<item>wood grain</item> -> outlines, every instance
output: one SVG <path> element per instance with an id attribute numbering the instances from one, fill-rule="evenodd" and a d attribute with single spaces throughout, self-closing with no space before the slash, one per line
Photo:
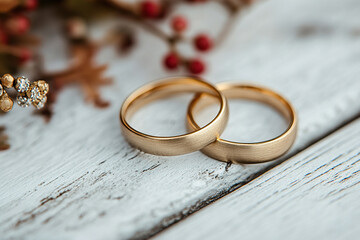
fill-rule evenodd
<path id="1" fill-rule="evenodd" d="M 54 117 L 48 125 L 29 111 L 17 108 L 12 113 L 1 117 L 0 125 L 7 123 L 7 131 L 10 135 L 11 149 L 0 153 L 0 236 L 4 239 L 18 238 L 25 239 L 116 239 L 139 238 L 151 235 L 254 178 L 276 163 L 250 166 L 244 165 L 227 165 L 208 158 L 198 152 L 179 157 L 160 157 L 148 155 L 131 148 L 122 137 L 119 126 L 118 111 L 127 94 L 150 80 L 169 75 L 162 70 L 160 60 L 167 50 L 160 41 L 139 31 L 139 44 L 133 53 L 125 58 L 118 58 L 112 49 L 104 49 L 99 56 L 99 62 L 111 62 L 108 74 L 115 77 L 114 85 L 103 90 L 104 97 L 112 102 L 111 107 L 105 110 L 96 109 L 84 103 L 80 92 L 75 88 L 65 89 L 55 107 Z M 212 82 L 245 80 L 251 83 L 261 84 L 280 92 L 293 103 L 299 115 L 300 126 L 298 139 L 288 156 L 292 155 L 342 125 L 360 113 L 360 70 L 359 66 L 360 46 L 359 36 L 352 33 L 359 28 L 358 15 L 360 8 L 358 0 L 305 0 L 268 0 L 260 3 L 244 16 L 219 50 L 209 55 L 209 71 L 204 77 Z M 263 106 L 236 101 L 232 103 L 229 127 L 223 135 L 234 140 L 252 141 L 269 138 L 280 132 L 286 126 L 274 112 Z M 184 117 L 188 98 L 178 98 L 169 102 L 159 102 L 140 112 L 133 120 L 135 126 L 149 133 L 173 134 L 185 131 Z M 65 65 L 60 59 L 64 54 L 63 43 L 52 24 L 43 24 L 48 38 L 43 49 L 49 69 L 58 69 Z M 192 26 L 211 31 L 217 31 L 222 19 L 215 4 L 203 9 L 198 8 L 182 9 L 187 14 L 193 16 Z M 96 37 L 109 26 L 104 24 L 94 27 L 93 33 Z M 210 16 L 220 16 L 203 22 L 198 20 Z"/>
<path id="2" fill-rule="evenodd" d="M 259 239 L 263 238 L 272 239 L 357 239 L 360 233 L 358 225 L 360 218 L 360 182 L 359 178 L 360 170 L 360 119 L 354 122 L 268 172 L 246 185 L 198 212 L 161 234 L 154 239 L 219 239 L 224 238 L 239 239 Z"/>

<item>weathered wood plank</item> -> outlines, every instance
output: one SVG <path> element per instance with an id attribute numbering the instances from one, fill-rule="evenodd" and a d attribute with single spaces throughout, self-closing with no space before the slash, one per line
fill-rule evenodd
<path id="1" fill-rule="evenodd" d="M 154 239 L 222 239 L 226 238 L 259 239 L 266 235 L 266 239 L 358 239 L 360 232 L 358 225 L 360 218 L 360 182 L 359 178 L 360 170 L 360 119 L 359 119 L 273 169 L 246 185 L 196 213 L 158 236 Z"/>
<path id="2" fill-rule="evenodd" d="M 252 166 L 234 165 L 226 168 L 226 164 L 209 159 L 199 152 L 180 157 L 158 157 L 141 153 L 127 145 L 120 133 L 118 115 L 120 104 L 129 93 L 144 83 L 165 74 L 159 65 L 147 63 L 160 59 L 166 51 L 162 43 L 142 33 L 142 40 L 134 53 L 127 58 L 116 58 L 111 51 L 104 50 L 98 61 L 111 61 L 109 73 L 117 78 L 114 86 L 102 91 L 113 104 L 109 109 L 99 110 L 85 104 L 77 90 L 69 89 L 63 92 L 55 108 L 55 116 L 47 126 L 38 117 L 29 116 L 29 112 L 18 109 L 0 119 L 0 123 L 9 122 L 7 131 L 11 134 L 12 150 L 0 153 L 0 234 L 2 238 L 47 239 L 81 238 L 98 239 L 119 239 L 149 235 L 179 219 L 186 214 L 247 181 L 268 168 L 268 164 Z M 214 52 L 210 57 L 211 67 L 205 78 L 213 82 L 243 79 L 265 85 L 285 95 L 295 106 L 299 114 L 300 122 L 299 137 L 290 155 L 341 125 L 360 112 L 360 71 L 359 67 L 360 42 L 355 30 L 359 28 L 358 15 L 360 7 L 357 0 L 335 0 L 303 1 L 269 0 L 260 4 L 247 14 L 218 52 Z M 270 137 L 282 130 L 284 125 L 274 113 L 263 107 L 246 104 L 236 105 L 241 111 L 234 109 L 231 114 L 231 121 L 225 135 L 238 140 L 256 140 Z M 186 103 L 183 98 L 170 104 L 162 102 L 144 110 L 134 120 L 134 124 L 148 132 L 167 134 L 183 132 Z M 59 61 L 52 62 L 62 53 L 62 49 L 54 48 L 53 44 L 58 37 L 53 31 L 44 49 L 48 57 L 49 68 L 59 68 Z M 200 9 L 187 10 L 187 14 L 196 13 L 194 21 L 206 14 Z M 217 19 L 212 19 L 211 23 L 215 30 L 219 23 Z M 215 9 L 209 7 L 207 14 L 218 14 Z M 144 56 L 144 52 L 151 51 L 151 55 Z"/>

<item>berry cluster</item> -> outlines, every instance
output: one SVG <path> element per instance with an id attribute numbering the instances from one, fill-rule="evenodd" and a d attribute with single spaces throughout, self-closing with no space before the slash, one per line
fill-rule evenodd
<path id="1" fill-rule="evenodd" d="M 188 20 L 183 16 L 179 15 L 171 18 L 170 25 L 173 31 L 173 35 L 171 38 L 170 47 L 172 50 L 164 56 L 163 63 L 165 68 L 169 70 L 174 70 L 178 69 L 180 65 L 183 65 L 190 73 L 195 74 L 202 74 L 205 70 L 205 63 L 199 58 L 192 58 L 188 59 L 180 55 L 180 53 L 176 50 L 175 46 L 177 42 L 183 40 L 183 33 L 188 27 Z M 140 3 L 141 14 L 143 18 L 154 19 L 159 19 L 164 18 L 167 12 L 166 6 L 163 6 L 160 1 L 146 0 Z M 213 45 L 213 40 L 208 35 L 203 33 L 198 35 L 194 37 L 192 41 L 195 49 L 200 52 L 206 52 L 212 49 Z M 204 0 L 188 0 L 188 2 L 207 2 Z"/>
<path id="2" fill-rule="evenodd" d="M 205 68 L 205 64 L 200 58 L 187 59 L 183 57 L 176 51 L 172 50 L 171 52 L 165 55 L 163 62 L 164 66 L 169 70 L 173 70 L 178 69 L 179 65 L 184 65 L 190 73 L 195 74 L 200 74 L 204 72 Z M 213 46 L 213 40 L 206 34 L 200 34 L 195 36 L 193 40 L 193 44 L 195 49 L 200 52 L 206 52 L 210 50 Z M 187 28 L 187 20 L 181 16 L 177 16 L 172 19 L 171 25 L 174 32 L 179 35 Z"/>
<path id="3" fill-rule="evenodd" d="M 15 69 L 18 64 L 22 64 L 27 62 L 32 57 L 32 53 L 29 48 L 29 44 L 25 41 L 30 40 L 24 35 L 27 35 L 30 28 L 30 20 L 26 15 L 27 13 L 36 9 L 38 5 L 38 0 L 25 0 L 21 1 L 7 1 L 7 4 L 3 4 L 0 10 L 0 54 L 6 55 L 7 59 L 14 60 L 12 63 L 15 66 L 8 66 L 11 68 L 6 70 L 11 70 Z"/>
<path id="4" fill-rule="evenodd" d="M 155 0 L 139 0 L 135 1 L 121 0 L 98 0 L 86 2 L 84 9 L 93 9 L 85 11 L 89 14 L 85 14 L 81 4 L 72 4 L 70 10 L 68 4 L 66 10 L 73 16 L 77 16 L 84 19 L 91 18 L 95 15 L 90 13 L 97 13 L 101 10 L 113 15 L 125 19 L 129 20 L 160 39 L 168 45 L 168 51 L 163 58 L 163 66 L 168 70 L 175 70 L 182 67 L 192 74 L 202 74 L 206 69 L 206 63 L 199 56 L 195 57 L 185 56 L 177 46 L 181 43 L 192 43 L 195 54 L 208 52 L 220 43 L 228 33 L 237 14 L 251 5 L 256 0 Z M 214 2 L 225 9 L 228 14 L 228 18 L 217 35 L 211 36 L 205 33 L 200 33 L 194 36 L 190 39 L 183 33 L 189 28 L 189 21 L 185 16 L 179 15 L 175 15 L 174 11 L 179 4 L 196 4 L 201 5 L 210 2 Z M 119 26 L 108 34 L 103 43 L 117 44 L 119 52 L 123 53 L 128 51 L 132 47 L 136 41 L 133 35 L 133 25 L 128 26 L 125 21 L 119 29 Z M 84 25 L 78 21 L 73 23 L 70 29 L 71 36 L 82 36 L 84 32 Z M 156 23 L 161 22 L 168 21 L 172 31 L 169 33 L 162 30 L 162 27 Z"/>
<path id="5" fill-rule="evenodd" d="M 255 1 L 253 0 L 216 0 L 217 3 L 222 6 L 228 11 L 229 15 L 228 21 L 224 25 L 222 30 L 218 36 L 212 37 L 205 33 L 201 33 L 192 37 L 192 39 L 185 39 L 184 34 L 189 25 L 188 19 L 180 15 L 174 17 L 172 13 L 178 3 L 183 3 L 198 4 L 210 2 L 210 0 L 180 0 L 176 1 L 162 0 L 143 0 L 133 3 L 129 3 L 125 1 L 117 0 L 116 2 L 112 0 L 99 0 L 111 5 L 119 10 L 119 12 L 129 19 L 134 20 L 150 32 L 156 35 L 167 43 L 169 47 L 169 52 L 163 57 L 163 65 L 168 70 L 175 70 L 182 66 L 189 72 L 193 74 L 200 74 L 204 72 L 206 68 L 206 65 L 204 61 L 198 57 L 192 58 L 183 56 L 177 48 L 178 43 L 183 42 L 191 42 L 196 52 L 203 53 L 210 51 L 219 41 L 218 40 L 223 38 L 234 19 L 234 16 L 241 10 L 247 7 Z M 156 25 L 154 21 L 168 19 L 168 16 L 172 16 L 169 22 L 172 30 L 171 34 L 164 33 Z"/>

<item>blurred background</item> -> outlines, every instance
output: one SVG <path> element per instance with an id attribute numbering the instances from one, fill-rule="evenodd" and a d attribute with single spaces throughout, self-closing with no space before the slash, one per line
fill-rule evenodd
<path id="1" fill-rule="evenodd" d="M 0 37 L 0 69 L 2 74 L 7 73 L 27 76 L 32 80 L 43 79 L 49 82 L 51 89 L 46 107 L 36 113 L 47 121 L 51 120 L 60 92 L 74 91 L 75 95 L 66 96 L 71 105 L 85 102 L 96 108 L 108 108 L 112 104 L 118 107 L 124 96 L 143 84 L 152 80 L 171 75 L 188 74 L 200 75 L 210 82 L 235 81 L 259 82 L 280 90 L 290 88 L 299 82 L 302 89 L 290 98 L 303 97 L 302 104 L 308 101 L 304 94 L 321 95 L 323 82 L 319 77 L 328 77 L 326 84 L 337 84 L 338 79 L 320 75 L 329 67 L 335 72 L 347 67 L 353 72 L 358 61 L 351 61 L 340 66 L 341 60 L 348 52 L 357 50 L 360 31 L 357 14 L 360 6 L 355 0 L 337 1 L 295 1 L 288 5 L 279 0 L 179 0 L 145 1 L 117 0 L 64 0 L 60 1 L 22 0 L 2 0 L 0 7 L 1 14 Z M 3 142 L 1 149 L 8 149 L 8 143 Z M 255 133 L 255 139 L 260 135 Z"/>
<path id="2" fill-rule="evenodd" d="M 299 117 L 298 137 L 291 151 L 282 160 L 294 155 L 360 115 L 360 0 L 101 0 L 0 0 L 0 75 L 10 73 L 16 77 L 24 75 L 32 81 L 43 79 L 50 84 L 47 106 L 40 110 L 19 107 L 16 102 L 9 113 L 0 112 L 0 193 L 0 230 L 1 236 L 17 238 L 50 239 L 55 235 L 60 239 L 80 238 L 86 236 L 90 239 L 125 239 L 140 236 L 150 236 L 209 203 L 208 199 L 216 199 L 255 178 L 280 162 L 255 165 L 230 165 L 210 159 L 199 152 L 183 156 L 163 157 L 145 154 L 129 146 L 121 134 L 119 123 L 119 109 L 126 96 L 139 87 L 153 80 L 176 75 L 191 74 L 199 76 L 212 83 L 227 81 L 252 83 L 270 88 L 284 96 L 294 105 Z M 253 102 L 232 100 L 230 104 L 230 121 L 222 137 L 230 140 L 253 142 L 273 138 L 286 128 L 287 124 L 277 112 L 267 106 Z M 179 134 L 186 131 L 184 121 L 188 102 L 192 96 L 188 95 L 157 102 L 139 111 L 132 120 L 133 126 L 147 133 L 161 135 Z M 204 112 L 204 124 L 212 113 Z"/>

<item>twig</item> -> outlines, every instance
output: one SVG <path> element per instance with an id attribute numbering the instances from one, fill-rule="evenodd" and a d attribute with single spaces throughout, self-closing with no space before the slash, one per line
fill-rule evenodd
<path id="1" fill-rule="evenodd" d="M 165 33 L 154 24 L 150 22 L 143 19 L 134 4 L 129 3 L 116 0 L 98 0 L 110 6 L 116 8 L 119 15 L 138 24 L 140 26 L 145 30 L 160 38 L 168 44 L 170 49 L 174 52 L 176 52 L 176 46 L 178 42 L 185 41 L 181 36 L 175 34 L 173 35 L 169 35 Z M 223 0 L 211 0 L 214 2 L 218 3 L 222 6 L 229 12 L 229 16 L 223 27 L 217 36 L 215 41 L 216 45 L 220 45 L 223 41 L 223 40 L 229 33 L 233 26 L 235 21 L 238 14 L 245 6 L 241 1 Z M 186 1 L 182 0 L 163 0 L 162 3 L 167 6 L 171 8 L 175 5 Z"/>

